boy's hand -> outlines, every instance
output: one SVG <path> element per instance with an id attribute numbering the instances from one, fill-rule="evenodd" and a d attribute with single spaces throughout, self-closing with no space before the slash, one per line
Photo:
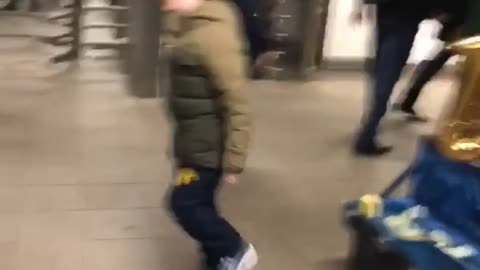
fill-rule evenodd
<path id="1" fill-rule="evenodd" d="M 224 181 L 228 183 L 228 184 L 232 184 L 233 185 L 238 183 L 238 176 L 234 174 L 225 174 L 224 177 Z"/>

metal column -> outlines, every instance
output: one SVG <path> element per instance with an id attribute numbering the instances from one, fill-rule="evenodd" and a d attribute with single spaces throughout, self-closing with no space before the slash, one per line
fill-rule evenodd
<path id="1" fill-rule="evenodd" d="M 325 36 L 325 32 L 327 20 L 329 0 L 312 0 L 307 6 L 306 15 L 306 26 L 303 28 L 309 30 L 304 30 L 303 45 L 303 50 L 300 68 L 304 76 L 307 75 L 311 72 L 316 70 L 320 66 L 323 56 L 323 47 Z"/>
<path id="2" fill-rule="evenodd" d="M 128 33 L 130 46 L 128 52 L 128 65 L 130 89 L 133 95 L 140 97 L 154 97 L 158 96 L 157 82 L 158 72 L 159 37 L 160 31 L 160 1 L 144 0 L 133 0 L 129 2 L 129 28 Z"/>

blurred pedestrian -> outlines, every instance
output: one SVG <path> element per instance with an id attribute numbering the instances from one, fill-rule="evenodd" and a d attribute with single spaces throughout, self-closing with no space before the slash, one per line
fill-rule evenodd
<path id="1" fill-rule="evenodd" d="M 165 9 L 176 12 L 180 15 L 176 37 L 172 51 L 170 100 L 169 107 L 173 119 L 174 133 L 173 153 L 176 167 L 176 180 L 170 195 L 170 206 L 176 220 L 185 231 L 198 242 L 205 256 L 205 262 L 207 269 L 226 270 L 251 270 L 257 262 L 257 254 L 253 246 L 244 240 L 236 229 L 221 216 L 216 205 L 215 194 L 222 180 L 232 184 L 238 182 L 238 176 L 244 169 L 249 142 L 251 125 L 248 106 L 244 91 L 247 80 L 247 58 L 245 52 L 244 38 L 235 6 L 224 0 L 165 0 Z"/>
<path id="2" fill-rule="evenodd" d="M 376 44 L 375 61 L 372 72 L 372 82 L 368 107 L 364 116 L 363 125 L 359 131 L 353 147 L 354 152 L 359 155 L 372 156 L 377 156 L 385 154 L 391 151 L 392 147 L 383 145 L 376 141 L 378 127 L 387 109 L 389 99 L 394 88 L 400 77 L 409 57 L 411 49 L 421 21 L 426 18 L 431 8 L 430 2 L 426 0 L 415 1 L 411 0 L 393 1 L 395 0 L 364 0 L 363 4 L 366 4 L 366 10 L 376 9 Z M 365 16 L 364 12 L 358 11 L 356 16 L 357 20 L 362 20 Z"/>
<path id="3" fill-rule="evenodd" d="M 250 65 L 250 72 L 253 79 L 261 78 L 264 67 L 271 65 L 277 60 L 278 56 L 277 54 L 269 51 L 272 21 L 272 14 L 278 4 L 278 0 L 233 0 L 241 12 L 244 23 L 244 27 L 248 42 Z"/>
<path id="4" fill-rule="evenodd" d="M 271 0 L 232 0 L 238 7 L 242 16 L 244 22 L 244 26 L 249 46 L 249 54 L 251 63 L 254 63 L 258 56 L 265 52 L 267 48 L 268 44 L 267 35 L 267 30 L 264 24 L 264 18 L 262 18 L 263 3 Z"/>
<path id="5" fill-rule="evenodd" d="M 414 75 L 406 90 L 399 101 L 393 106 L 395 111 L 397 110 L 407 114 L 409 120 L 418 121 L 427 121 L 425 117 L 418 115 L 414 107 L 416 101 L 425 85 L 438 73 L 451 57 L 452 55 L 450 51 L 443 49 L 432 59 L 424 61 L 418 65 L 417 69 L 414 71 Z M 447 44 L 461 37 L 461 29 L 465 21 L 467 10 L 467 4 L 468 0 L 446 1 L 448 1 L 443 9 L 446 12 L 437 18 L 443 25 L 443 27 L 438 38 Z M 480 15 L 480 13 L 474 16 L 474 20 L 480 21 L 476 18 Z"/>

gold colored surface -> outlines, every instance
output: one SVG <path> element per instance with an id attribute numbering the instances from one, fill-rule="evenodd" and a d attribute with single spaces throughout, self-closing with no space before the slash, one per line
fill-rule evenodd
<path id="1" fill-rule="evenodd" d="M 447 115 L 446 120 L 442 125 L 437 140 L 437 144 L 441 152 L 451 159 L 469 162 L 480 159 L 480 36 L 464 39 L 450 45 L 448 49 L 465 58 L 458 92 L 452 108 Z"/>

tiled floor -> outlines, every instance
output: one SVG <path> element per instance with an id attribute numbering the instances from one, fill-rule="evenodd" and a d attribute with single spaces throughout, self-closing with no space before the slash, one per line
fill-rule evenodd
<path id="1" fill-rule="evenodd" d="M 120 76 L 91 64 L 72 75 L 49 77 L 44 74 L 32 74 L 31 70 L 51 72 L 56 70 L 44 63 L 31 65 L 13 62 L 14 74 L 3 68 L 0 80 L 0 270 L 194 270 L 199 268 L 195 245 L 173 225 L 163 205 L 163 199 L 171 178 L 166 152 L 169 130 L 160 102 L 155 100 L 137 100 L 127 96 Z M 364 193 L 377 191 L 405 167 L 413 154 L 417 136 L 426 130 L 422 126 L 406 124 L 397 117 L 388 117 L 384 125 L 384 139 L 397 147 L 387 158 L 374 160 L 353 158 L 349 152 L 349 143 L 361 116 L 364 84 L 363 76 L 356 74 L 324 74 L 321 81 L 304 83 L 270 82 L 254 82 L 248 89 L 255 119 L 256 131 L 248 169 L 237 187 L 224 187 L 220 199 L 225 213 L 248 239 L 256 243 L 261 256 L 260 270 L 316 270 L 341 269 L 341 260 L 347 253 L 347 236 L 340 224 L 339 207 L 342 201 Z M 421 101 L 421 110 L 433 117 L 437 116 L 448 91 L 449 81 L 438 81 L 430 85 Z M 0 65 L 27 54 L 16 51 L 8 54 L 0 47 Z"/>

